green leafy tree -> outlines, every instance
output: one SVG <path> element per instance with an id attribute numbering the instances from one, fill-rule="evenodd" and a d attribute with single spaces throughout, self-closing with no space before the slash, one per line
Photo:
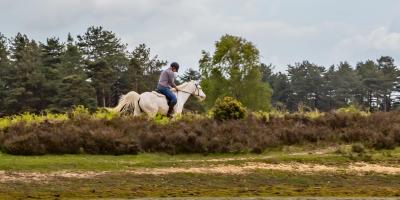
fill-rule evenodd
<path id="1" fill-rule="evenodd" d="M 203 77 L 202 85 L 207 95 L 206 105 L 209 107 L 212 106 L 217 98 L 223 96 L 231 96 L 239 100 L 248 108 L 254 110 L 268 110 L 270 106 L 270 101 L 272 92 L 268 84 L 263 82 L 260 70 L 259 52 L 252 43 L 240 37 L 229 35 L 223 35 L 215 45 L 215 50 L 212 56 L 208 53 L 203 51 L 200 61 L 200 70 Z"/>
<path id="2" fill-rule="evenodd" d="M 247 91 L 246 94 L 241 97 L 243 103 L 248 107 L 253 110 L 261 110 L 265 111 L 270 110 L 271 105 L 271 101 L 272 91 L 269 85 L 270 84 L 265 83 L 261 81 L 261 76 L 260 69 L 257 67 L 253 67 L 243 79 L 242 82 L 242 88 L 241 86 L 242 91 Z"/>

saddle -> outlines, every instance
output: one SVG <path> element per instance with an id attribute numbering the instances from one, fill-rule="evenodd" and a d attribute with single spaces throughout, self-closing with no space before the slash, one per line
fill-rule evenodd
<path id="1" fill-rule="evenodd" d="M 162 97 L 166 98 L 168 104 L 169 106 L 170 101 L 165 95 L 159 92 L 157 91 L 159 90 L 154 90 L 156 91 L 152 91 L 152 93 L 159 97 Z"/>
<path id="2" fill-rule="evenodd" d="M 159 97 L 165 97 L 166 99 L 166 96 L 165 95 L 160 93 L 160 92 L 157 91 L 153 91 L 151 92 Z"/>

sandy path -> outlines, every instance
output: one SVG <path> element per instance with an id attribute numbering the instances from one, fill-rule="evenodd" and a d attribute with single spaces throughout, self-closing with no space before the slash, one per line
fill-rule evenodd
<path id="1" fill-rule="evenodd" d="M 129 172 L 135 174 L 142 174 L 159 175 L 175 173 L 201 173 L 206 174 L 210 173 L 223 174 L 243 174 L 250 173 L 255 170 L 267 170 L 286 171 L 291 172 L 314 173 L 322 172 L 335 173 L 353 173 L 361 175 L 365 173 L 369 173 L 392 174 L 400 174 L 400 166 L 387 166 L 374 164 L 362 163 L 357 163 L 347 166 L 340 167 L 336 166 L 321 165 L 315 164 L 292 163 L 286 164 L 270 164 L 254 162 L 249 162 L 242 165 L 212 165 L 208 167 L 201 167 L 179 168 L 175 167 L 167 168 L 157 168 L 153 169 L 145 168 L 135 170 Z"/>
<path id="2" fill-rule="evenodd" d="M 250 173 L 255 170 L 270 170 L 294 172 L 309 173 L 347 173 L 357 175 L 362 175 L 367 173 L 392 174 L 400 174 L 400 166 L 387 166 L 375 164 L 361 163 L 356 163 L 346 166 L 333 166 L 313 164 L 294 163 L 284 164 L 271 164 L 255 162 L 248 162 L 241 165 L 211 165 L 207 167 L 196 167 L 182 168 L 178 167 L 158 168 L 138 168 L 134 170 L 126 171 L 105 171 L 101 172 L 87 171 L 58 171 L 46 173 L 34 172 L 24 172 L 0 171 L 0 182 L 20 181 L 25 182 L 34 182 L 38 181 L 42 182 L 46 182 L 56 178 L 73 178 L 84 179 L 118 173 L 127 173 L 139 175 L 163 175 L 175 173 L 189 173 L 212 174 L 243 174 Z"/>

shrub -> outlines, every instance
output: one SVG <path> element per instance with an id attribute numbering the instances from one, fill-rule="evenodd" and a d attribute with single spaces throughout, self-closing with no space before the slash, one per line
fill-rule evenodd
<path id="1" fill-rule="evenodd" d="M 305 116 L 311 119 L 315 119 L 323 116 L 325 114 L 319 111 L 320 110 L 315 109 L 315 110 L 307 112 L 304 113 Z"/>
<path id="2" fill-rule="evenodd" d="M 171 121 L 170 120 L 167 116 L 161 114 L 157 114 L 153 120 L 156 124 L 162 125 L 166 125 L 167 124 Z"/>
<path id="3" fill-rule="evenodd" d="M 246 115 L 246 110 L 244 106 L 237 100 L 231 97 L 224 97 L 222 98 L 218 98 L 215 103 L 214 107 L 212 108 L 213 118 L 218 120 L 243 119 Z"/>
<path id="4" fill-rule="evenodd" d="M 371 114 L 368 112 L 362 111 L 359 106 L 355 105 L 351 105 L 349 106 L 340 108 L 335 112 L 340 113 L 348 113 L 359 114 L 363 116 L 367 116 Z"/>
<path id="5" fill-rule="evenodd" d="M 79 105 L 78 106 L 74 106 L 74 107 L 68 114 L 70 119 L 71 117 L 71 119 L 78 118 L 88 118 L 90 117 L 90 113 L 89 109 L 84 107 L 85 106 Z"/>
<path id="6" fill-rule="evenodd" d="M 364 145 L 360 143 L 356 143 L 355 145 L 354 143 L 351 147 L 352 152 L 362 154 L 366 152 Z"/>
<path id="7" fill-rule="evenodd" d="M 269 115 L 269 119 L 255 114 L 239 120 L 230 120 L 220 121 L 196 115 L 184 116 L 178 120 L 172 120 L 166 124 L 156 120 L 126 116 L 98 119 L 91 117 L 78 117 L 67 120 L 45 120 L 39 123 L 30 123 L 23 121 L 13 124 L 0 130 L 0 147 L 4 153 L 30 155 L 75 153 L 104 154 L 135 154 L 141 152 L 164 152 L 172 154 L 183 153 L 222 153 L 227 152 L 231 153 L 248 152 L 261 153 L 266 149 L 287 145 L 318 144 L 326 145 L 349 144 L 346 155 L 353 156 L 357 159 L 367 154 L 365 149 L 373 147 L 379 149 L 390 149 L 400 145 L 400 113 L 393 112 L 391 113 L 374 113 L 369 116 L 363 116 L 351 113 L 327 113 L 314 119 L 300 113 L 283 115 L 284 117 Z M 368 159 L 366 156 L 361 159 Z"/>
<path id="8" fill-rule="evenodd" d="M 38 136 L 35 134 L 26 134 L 27 126 L 23 121 L 5 129 L 5 131 L 2 136 L 1 141 L 1 148 L 4 152 L 12 154 L 23 155 L 41 155 L 46 153 L 45 146 L 40 144 Z"/>
<path id="9" fill-rule="evenodd" d="M 104 108 L 98 108 L 94 114 L 93 112 L 93 117 L 96 119 L 102 119 L 111 120 L 111 119 L 116 117 L 120 114 L 119 113 L 114 111 L 108 110 Z M 86 109 L 85 111 L 87 111 Z M 87 114 L 86 112 L 85 114 Z"/>
<path id="10" fill-rule="evenodd" d="M 39 114 L 41 115 L 26 112 L 18 115 L 9 116 L 0 118 L 0 129 L 3 129 L 8 127 L 14 124 L 20 123 L 21 122 L 29 124 L 38 123 L 40 123 L 44 121 L 60 121 L 67 120 L 68 116 L 65 114 L 59 114 L 45 113 Z"/>

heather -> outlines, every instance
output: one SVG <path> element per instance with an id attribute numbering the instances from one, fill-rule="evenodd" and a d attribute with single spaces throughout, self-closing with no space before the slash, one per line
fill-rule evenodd
<path id="1" fill-rule="evenodd" d="M 142 153 L 147 152 L 163 152 L 171 154 L 190 153 L 243 153 L 248 152 L 261 153 L 270 148 L 278 148 L 289 145 L 322 145 L 359 144 L 366 148 L 385 149 L 392 149 L 400 145 L 400 112 L 385 112 L 367 113 L 338 111 L 338 112 L 321 113 L 317 111 L 289 113 L 278 112 L 250 113 L 243 119 L 216 120 L 205 115 L 191 114 L 186 114 L 171 120 L 161 116 L 151 119 L 143 117 L 122 116 L 103 110 L 91 113 L 80 107 L 58 118 L 43 116 L 28 120 L 9 117 L 13 123 L 0 129 L 0 146 L 2 151 L 9 154 L 28 155 L 57 154 L 109 154 L 113 155 Z"/>

